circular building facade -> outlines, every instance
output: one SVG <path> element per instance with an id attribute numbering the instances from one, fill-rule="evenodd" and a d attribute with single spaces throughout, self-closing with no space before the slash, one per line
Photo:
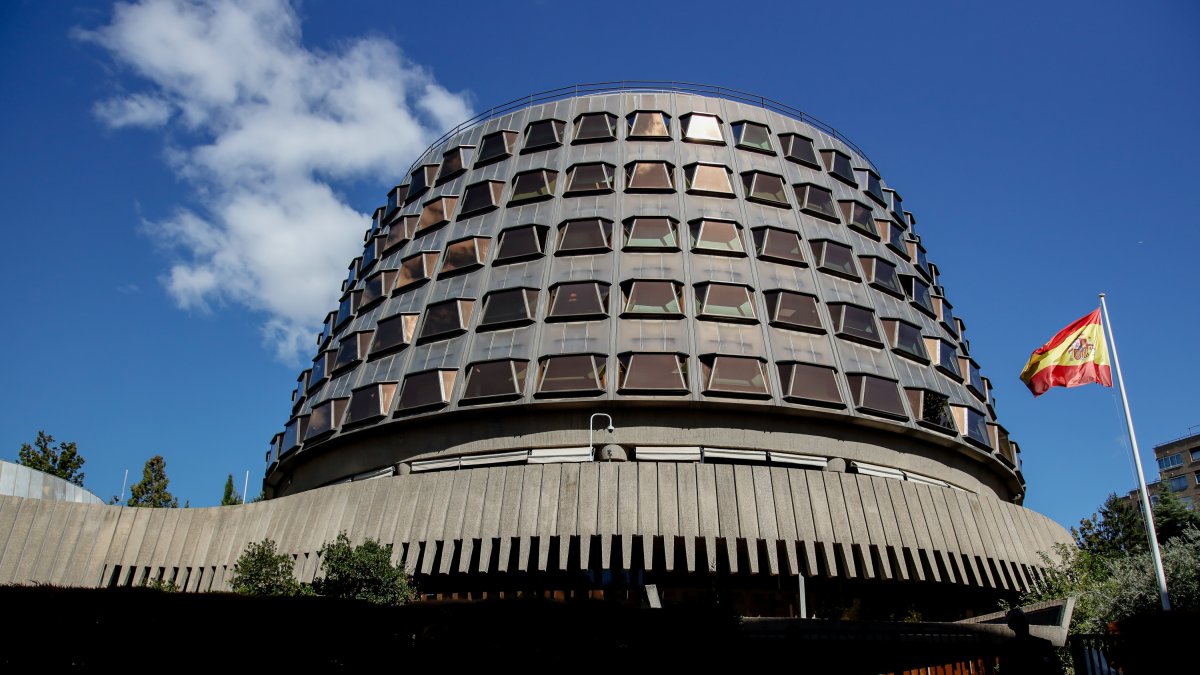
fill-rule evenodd
<path id="1" fill-rule="evenodd" d="M 1037 552 L 1066 537 L 1061 528 L 1019 506 L 1025 490 L 1016 447 L 996 420 L 991 394 L 906 205 L 861 151 L 828 127 L 788 107 L 724 91 L 592 89 L 513 103 L 453 130 L 428 150 L 375 213 L 362 254 L 351 263 L 340 305 L 326 320 L 311 368 L 301 373 L 286 428 L 272 442 L 264 488 L 275 497 L 385 476 L 404 476 L 418 514 L 428 502 L 425 532 L 441 528 L 412 564 L 429 572 L 567 569 L 648 573 L 703 569 L 850 578 L 924 579 L 993 588 L 1024 588 L 1036 577 Z"/>

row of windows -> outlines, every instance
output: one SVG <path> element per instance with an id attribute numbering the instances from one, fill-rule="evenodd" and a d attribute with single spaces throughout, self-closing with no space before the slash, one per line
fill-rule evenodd
<path id="1" fill-rule="evenodd" d="M 512 130 L 500 130 L 483 136 L 478 146 L 458 146 L 446 151 L 440 164 L 419 165 L 411 174 L 409 182 L 394 189 L 389 196 L 387 208 L 389 212 L 417 199 L 431 187 L 445 183 L 463 174 L 470 168 L 479 168 L 512 156 L 521 140 L 520 154 L 535 153 L 558 147 L 568 140 L 565 120 L 543 119 L 528 123 L 522 134 Z M 849 186 L 858 188 L 860 183 L 856 172 L 862 175 L 862 190 L 874 200 L 903 217 L 902 201 L 895 192 L 882 188 L 879 176 L 870 168 L 854 169 L 849 154 L 836 149 L 816 149 L 811 138 L 794 132 L 778 135 L 778 152 L 791 161 L 817 169 L 822 169 Z M 574 144 L 610 142 L 616 140 L 620 124 L 616 115 L 604 111 L 577 115 L 569 141 Z M 625 132 L 627 140 L 671 140 L 672 118 L 663 111 L 635 111 L 626 116 Z M 681 141 L 725 146 L 726 138 L 720 117 L 707 113 L 689 113 L 680 117 Z M 769 126 L 757 122 L 741 121 L 730 125 L 734 146 L 742 149 L 773 155 L 778 153 Z"/>
<path id="2" fill-rule="evenodd" d="M 391 413 L 395 401 L 397 417 L 449 405 L 459 373 L 456 369 L 437 369 L 410 374 L 401 382 L 376 383 L 354 390 L 351 396 L 327 400 L 312 408 L 310 416 L 293 419 L 285 431 L 284 450 L 297 446 L 301 440 L 316 439 L 338 428 L 338 423 L 352 425 L 378 419 Z M 921 425 L 952 435 L 958 435 L 990 449 L 995 444 L 985 414 L 970 407 L 951 404 L 946 396 L 924 389 L 901 389 L 897 382 L 870 374 L 846 374 L 846 383 L 854 408 L 866 413 L 901 420 L 909 419 L 903 398 Z M 593 353 L 545 357 L 536 364 L 535 397 L 598 396 L 607 389 L 607 357 Z M 672 353 L 629 353 L 618 356 L 618 391 L 635 395 L 684 395 L 689 393 L 687 357 Z M 767 362 L 744 356 L 708 355 L 699 357 L 701 388 L 706 395 L 742 398 L 770 398 Z M 461 405 L 502 402 L 522 397 L 531 362 L 517 359 L 502 359 L 469 364 L 460 400 Z M 835 369 L 807 363 L 787 362 L 776 364 L 783 398 L 796 403 L 837 408 L 845 408 Z"/>

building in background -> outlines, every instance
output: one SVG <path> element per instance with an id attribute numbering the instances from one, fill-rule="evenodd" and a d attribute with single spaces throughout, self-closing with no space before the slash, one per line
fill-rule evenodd
<path id="1" fill-rule="evenodd" d="M 300 373 L 285 424 L 266 455 L 265 504 L 159 512 L 101 507 L 97 542 L 63 575 L 68 582 L 123 585 L 161 577 L 190 590 L 226 587 L 230 567 L 246 543 L 269 536 L 296 559 L 297 576 L 312 580 L 319 546 L 341 531 L 391 544 L 428 594 L 473 598 L 518 593 L 637 602 L 653 586 L 664 604 L 721 603 L 745 614 L 796 615 L 802 602 L 817 615 L 960 617 L 1038 582 L 1042 552 L 1071 538 L 1061 526 L 1021 506 L 1025 488 L 1017 447 L 996 419 L 995 400 L 906 203 L 859 148 L 828 126 L 780 103 L 716 88 L 644 84 L 636 87 L 582 86 L 531 96 L 494 109 L 444 135 L 419 158 L 375 215 L 316 345 L 312 366 Z M 39 518 L 26 504 L 13 518 Z"/>
<path id="2" fill-rule="evenodd" d="M 10 496 L 87 504 L 102 504 L 103 500 L 83 487 L 53 475 L 12 462 L 0 460 L 0 496 Z"/>
<path id="3" fill-rule="evenodd" d="M 1194 510 L 1200 505 L 1200 433 L 1183 437 L 1155 446 L 1154 451 L 1159 471 L 1159 479 L 1147 485 L 1152 502 L 1157 502 L 1157 494 L 1162 490 L 1169 490 L 1177 495 L 1190 508 Z M 1137 489 L 1129 492 L 1129 497 L 1135 504 L 1140 503 Z"/>

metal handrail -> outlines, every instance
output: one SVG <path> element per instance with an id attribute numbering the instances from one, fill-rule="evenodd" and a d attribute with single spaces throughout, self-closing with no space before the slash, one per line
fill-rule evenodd
<path id="1" fill-rule="evenodd" d="M 410 166 L 405 176 L 411 175 L 421 158 L 453 136 L 466 129 L 491 119 L 534 105 L 581 96 L 617 93 L 681 93 L 711 96 L 757 106 L 791 118 L 814 127 L 844 143 L 866 161 L 877 174 L 878 169 L 862 149 L 834 127 L 794 107 L 759 95 L 716 85 L 671 81 L 620 80 L 616 81 L 575 84 L 534 93 L 494 106 L 459 124 L 445 133 L 427 147 Z"/>

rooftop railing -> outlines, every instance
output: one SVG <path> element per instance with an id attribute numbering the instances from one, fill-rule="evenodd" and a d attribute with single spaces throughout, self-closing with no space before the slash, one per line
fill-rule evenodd
<path id="1" fill-rule="evenodd" d="M 615 81 L 577 84 L 530 94 L 492 107 L 461 123 L 445 133 L 426 148 L 410 167 L 407 175 L 411 173 L 420 159 L 451 137 L 466 129 L 491 119 L 531 106 L 580 96 L 622 93 L 678 93 L 717 97 L 763 108 L 809 125 L 833 137 L 845 144 L 871 165 L 872 170 L 878 171 L 865 152 L 845 135 L 832 126 L 794 107 L 759 95 L 719 86 L 685 82 L 663 81 L 620 80 Z"/>

